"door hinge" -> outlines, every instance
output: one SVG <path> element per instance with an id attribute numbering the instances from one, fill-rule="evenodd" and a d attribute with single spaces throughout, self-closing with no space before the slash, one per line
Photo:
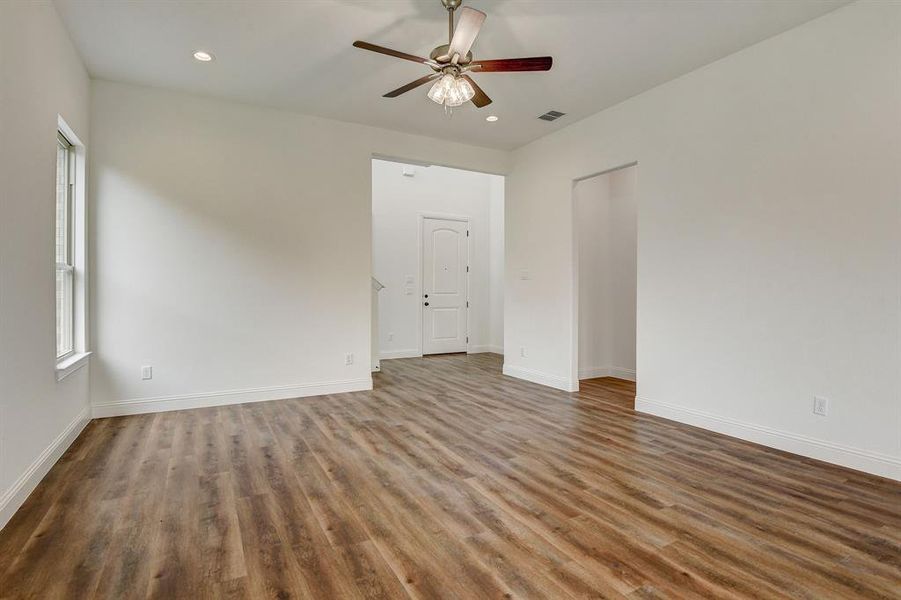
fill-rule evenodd
<path id="1" fill-rule="evenodd" d="M 466 232 L 466 237 L 469 237 L 470 236 L 470 232 L 468 229 Z"/>
<path id="2" fill-rule="evenodd" d="M 466 342 L 468 345 L 469 341 L 469 336 L 466 336 Z"/>
<path id="3" fill-rule="evenodd" d="M 470 306 L 470 305 L 469 301 L 466 301 L 466 307 L 469 308 Z"/>
<path id="4" fill-rule="evenodd" d="M 470 270 L 470 268 L 467 264 L 466 270 L 467 274 Z"/>

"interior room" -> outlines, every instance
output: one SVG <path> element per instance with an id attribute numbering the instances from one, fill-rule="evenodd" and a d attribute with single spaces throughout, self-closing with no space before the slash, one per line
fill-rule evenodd
<path id="1" fill-rule="evenodd" d="M 901 55 L 901 3 L 897 0 L 553 0 L 276 1 L 272 0 L 5 0 L 0 9 L 0 598 L 898 598 L 901 587 Z"/>

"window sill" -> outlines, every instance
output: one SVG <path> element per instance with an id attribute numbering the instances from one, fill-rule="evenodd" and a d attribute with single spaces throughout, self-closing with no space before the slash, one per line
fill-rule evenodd
<path id="1" fill-rule="evenodd" d="M 81 368 L 87 364 L 91 355 L 91 352 L 81 352 L 65 358 L 57 363 L 56 368 L 56 377 L 57 381 L 60 381 Z"/>

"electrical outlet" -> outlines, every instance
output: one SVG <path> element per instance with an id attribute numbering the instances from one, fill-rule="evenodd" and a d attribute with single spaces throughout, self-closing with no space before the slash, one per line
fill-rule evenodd
<path id="1" fill-rule="evenodd" d="M 394 337 L 394 333 L 393 332 L 389 332 L 387 336 L 388 341 L 393 341 Z"/>
<path id="2" fill-rule="evenodd" d="M 814 398 L 813 410 L 814 414 L 822 416 L 827 416 L 829 409 L 829 401 L 827 398 L 816 396 Z"/>
<path id="3" fill-rule="evenodd" d="M 142 366 L 141 371 L 141 376 L 142 380 L 152 380 L 152 366 Z"/>
<path id="4" fill-rule="evenodd" d="M 527 356 L 526 348 L 525 347 L 521 347 L 520 350 L 520 355 L 522 358 L 526 358 Z"/>
<path id="5" fill-rule="evenodd" d="M 345 365 L 352 365 L 354 361 L 354 357 L 353 353 L 349 353 L 345 355 Z"/>

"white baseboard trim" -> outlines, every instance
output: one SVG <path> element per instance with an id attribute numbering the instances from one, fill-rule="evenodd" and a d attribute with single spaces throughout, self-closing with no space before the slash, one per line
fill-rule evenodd
<path id="1" fill-rule="evenodd" d="M 517 378 L 569 392 L 578 391 L 578 382 L 573 382 L 567 378 L 546 373 L 539 371 L 518 366 L 504 364 L 502 372 L 505 375 Z"/>
<path id="2" fill-rule="evenodd" d="M 503 346 L 485 345 L 479 345 L 477 346 L 470 346 L 468 350 L 468 354 L 485 353 L 493 353 L 503 355 Z"/>
<path id="3" fill-rule="evenodd" d="M 737 420 L 641 397 L 636 397 L 635 407 L 636 411 L 699 427 L 766 446 L 888 478 L 901 481 L 901 458 L 863 450 L 751 423 L 742 422 Z"/>
<path id="4" fill-rule="evenodd" d="M 580 380 L 603 377 L 610 377 L 610 367 L 589 367 L 584 369 L 579 369 L 578 376 Z"/>
<path id="5" fill-rule="evenodd" d="M 93 418 L 99 418 L 210 407 L 285 399 L 368 390 L 372 390 L 372 377 L 349 380 L 237 390 L 147 398 L 140 398 L 93 405 Z"/>
<path id="6" fill-rule="evenodd" d="M 578 375 L 580 380 L 601 377 L 612 377 L 632 381 L 636 381 L 636 371 L 633 369 L 629 369 L 621 367 L 611 366 L 604 366 L 600 367 L 591 367 L 580 370 Z"/>
<path id="7" fill-rule="evenodd" d="M 608 376 L 635 382 L 636 380 L 636 370 L 620 367 L 612 366 L 614 367 L 610 367 L 610 375 Z"/>
<path id="8" fill-rule="evenodd" d="M 381 360 L 386 360 L 404 358 L 417 358 L 423 356 L 419 349 L 409 349 L 405 350 L 399 350 L 381 351 L 379 355 Z"/>
<path id="9" fill-rule="evenodd" d="M 4 527 L 53 466 L 78 436 L 90 420 L 91 410 L 86 406 L 43 451 L 25 471 L 0 498 L 0 530 Z"/>

